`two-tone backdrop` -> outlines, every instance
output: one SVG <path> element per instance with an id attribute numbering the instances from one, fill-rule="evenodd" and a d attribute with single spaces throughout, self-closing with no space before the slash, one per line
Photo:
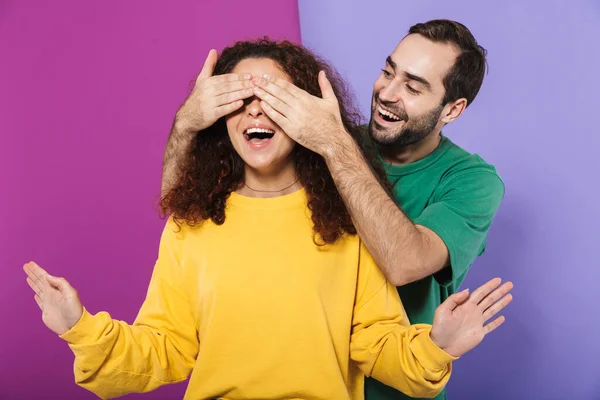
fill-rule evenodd
<path id="1" fill-rule="evenodd" d="M 146 0 L 91 2 L 64 0 L 59 2 L 4 0 L 0 2 L 0 281 L 0 399 L 91 399 L 95 397 L 73 383 L 72 355 L 65 343 L 45 328 L 20 266 L 34 259 L 57 275 L 68 277 L 92 312 L 107 310 L 115 318 L 132 322 L 145 296 L 163 223 L 156 210 L 162 153 L 174 113 L 184 99 L 210 48 L 221 49 L 237 40 L 266 35 L 305 44 L 329 60 L 345 75 L 368 116 L 372 85 L 386 57 L 412 24 L 434 18 L 451 18 L 465 23 L 489 52 L 489 72 L 476 102 L 444 132 L 459 144 L 496 165 L 506 184 L 506 196 L 491 230 L 486 254 L 475 263 L 463 287 L 474 287 L 496 274 L 515 282 L 514 303 L 506 313 L 507 323 L 476 350 L 457 362 L 449 388 L 450 399 L 596 399 L 600 397 L 598 288 L 597 228 L 599 224 L 597 167 L 600 52 L 600 4 L 594 0 L 565 1 L 487 2 L 460 0 L 454 2 L 373 0 L 361 3 L 338 0 L 177 1 Z M 186 384 L 179 384 L 142 396 L 149 399 L 181 398 Z"/>

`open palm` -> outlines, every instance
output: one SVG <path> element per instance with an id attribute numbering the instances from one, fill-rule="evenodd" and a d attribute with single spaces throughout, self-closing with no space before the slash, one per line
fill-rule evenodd
<path id="1" fill-rule="evenodd" d="M 33 262 L 28 262 L 23 268 L 27 275 L 27 282 L 31 288 L 35 293 L 34 298 L 38 305 L 42 311 L 42 320 L 47 327 L 54 332 L 60 335 L 66 332 L 74 326 L 79 320 L 83 312 L 83 307 L 79 299 L 77 291 L 63 278 L 59 278 L 51 276 L 43 269 Z"/>
<path id="2" fill-rule="evenodd" d="M 512 282 L 507 282 L 500 286 L 501 281 L 498 277 L 477 288 L 470 296 L 467 290 L 452 295 L 436 309 L 431 334 L 432 340 L 441 348 L 452 356 L 459 357 L 477 346 L 487 334 L 499 327 L 506 320 L 501 316 L 486 324 L 487 321 L 494 317 L 512 301 L 512 295 L 508 293 L 513 287 Z"/>

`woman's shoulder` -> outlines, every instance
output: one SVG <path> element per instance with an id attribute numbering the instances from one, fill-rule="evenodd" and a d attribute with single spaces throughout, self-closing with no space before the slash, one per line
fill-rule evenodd
<path id="1" fill-rule="evenodd" d="M 180 219 L 172 215 L 166 219 L 163 231 L 163 237 L 168 236 L 179 241 L 190 239 L 196 236 L 201 233 L 206 224 L 210 224 L 210 221 L 201 221 L 191 224 L 187 221 L 183 219 Z"/>

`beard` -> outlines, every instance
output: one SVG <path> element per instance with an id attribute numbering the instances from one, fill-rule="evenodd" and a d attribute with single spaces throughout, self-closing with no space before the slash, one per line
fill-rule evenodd
<path id="1" fill-rule="evenodd" d="M 375 113 L 377 113 L 377 96 L 373 95 L 372 110 L 369 126 L 369 135 L 374 142 L 381 147 L 397 148 L 406 146 L 417 143 L 430 135 L 435 128 L 445 105 L 441 104 L 426 112 L 414 117 L 409 117 L 405 110 L 396 110 L 390 107 L 389 110 L 401 118 L 399 119 L 405 123 L 398 127 L 384 127 L 375 121 Z"/>

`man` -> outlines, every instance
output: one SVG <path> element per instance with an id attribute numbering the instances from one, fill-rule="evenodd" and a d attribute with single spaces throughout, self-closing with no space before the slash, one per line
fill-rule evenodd
<path id="1" fill-rule="evenodd" d="M 294 140 L 324 157 L 361 238 L 388 279 L 397 286 L 411 323 L 432 323 L 436 307 L 458 289 L 475 258 L 483 253 L 488 230 L 504 195 L 504 186 L 494 168 L 476 155 L 469 154 L 442 135 L 442 128 L 459 117 L 476 96 L 482 84 L 486 66 L 485 51 L 463 24 L 447 20 L 434 20 L 413 26 L 387 59 L 385 66 L 374 85 L 371 116 L 368 135 L 381 155 L 381 161 L 393 186 L 393 200 L 379 183 L 363 156 L 362 151 L 341 124 L 337 99 L 330 95 L 329 83 L 323 72 L 319 77 L 324 98 L 311 96 L 288 83 L 269 76 L 251 78 L 246 76 L 211 77 L 215 54 L 211 52 L 194 90 L 177 114 L 164 157 L 163 192 L 169 188 L 176 176 L 176 156 L 183 153 L 194 134 L 203 126 L 240 107 L 244 99 L 253 95 L 260 98 L 263 111 Z M 374 380 L 366 380 L 366 400 L 409 398 Z M 446 398 L 443 391 L 436 399 Z"/>

